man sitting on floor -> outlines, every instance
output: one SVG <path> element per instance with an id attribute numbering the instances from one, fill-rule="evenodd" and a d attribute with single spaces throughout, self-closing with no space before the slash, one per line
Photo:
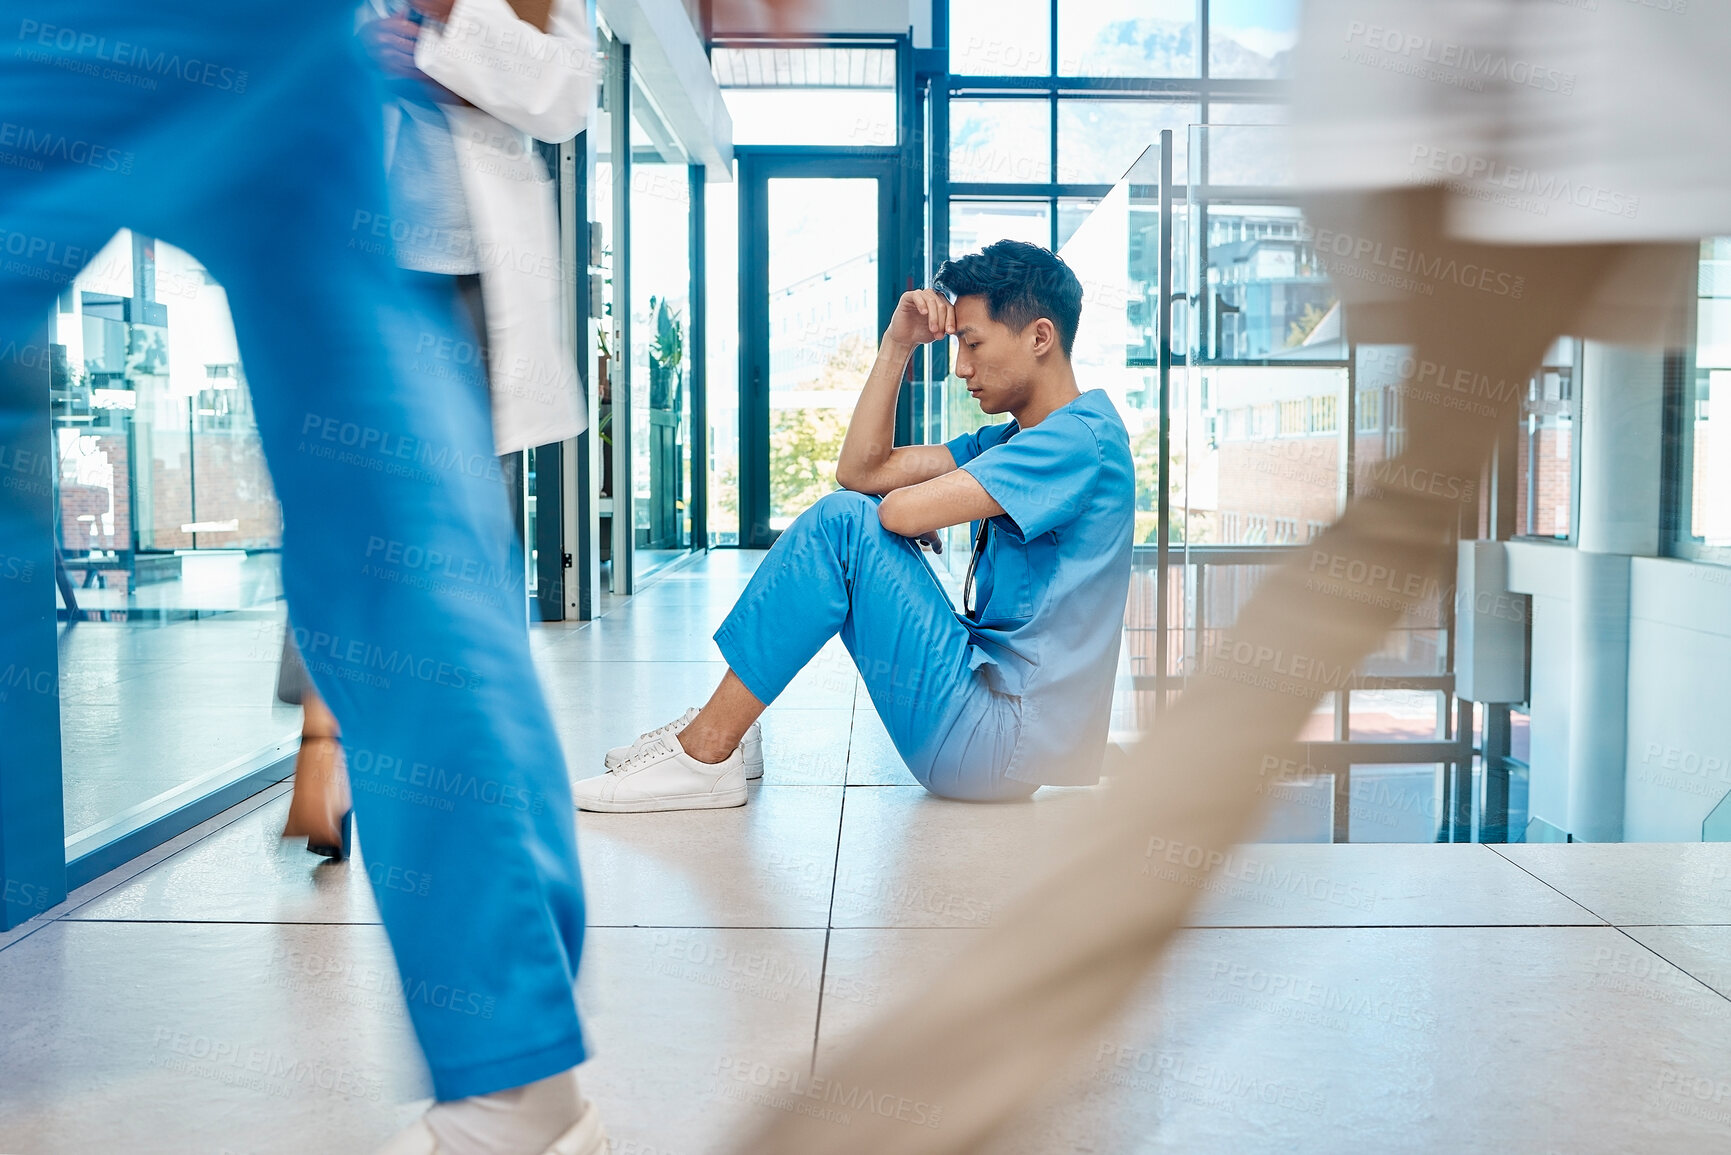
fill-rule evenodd
<path id="1" fill-rule="evenodd" d="M 934 795 L 973 801 L 1022 800 L 1042 784 L 1083 785 L 1097 781 L 1104 751 L 1133 544 L 1134 474 L 1126 430 L 1106 392 L 1079 392 L 1070 359 L 1083 293 L 1074 273 L 1049 250 L 1005 240 L 941 267 L 932 290 L 912 290 L 901 297 L 845 437 L 836 477 L 845 490 L 821 498 L 782 533 L 714 638 L 730 667 L 707 705 L 608 754 L 606 773 L 574 784 L 578 808 L 600 811 L 650 811 L 735 806 L 746 802 L 746 780 L 763 771 L 756 719 L 832 636 L 841 635 L 893 742 L 916 778 Z M 985 413 L 1013 417 L 937 446 L 893 446 L 897 393 L 915 347 L 953 334 L 958 340 L 954 369 Z M 960 614 L 921 555 L 919 542 L 939 549 L 935 530 L 980 521 Z"/>

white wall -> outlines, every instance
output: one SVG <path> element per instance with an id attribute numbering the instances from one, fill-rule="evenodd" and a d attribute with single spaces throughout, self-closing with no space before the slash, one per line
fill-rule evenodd
<path id="1" fill-rule="evenodd" d="M 1530 697 L 1530 757 L 1529 814 L 1566 830 L 1572 671 L 1572 551 L 1562 546 L 1518 542 L 1508 544 L 1510 590 L 1532 594 L 1532 641 Z"/>
<path id="2" fill-rule="evenodd" d="M 1625 841 L 1700 841 L 1702 820 L 1731 788 L 1731 568 L 1670 559 L 1632 558 L 1624 830 Z M 1531 759 L 1530 814 L 1567 830 L 1572 669 L 1572 594 L 1573 548 L 1517 541 L 1509 544 L 1511 590 L 1533 594 L 1533 639 L 1531 659 Z"/>
<path id="3" fill-rule="evenodd" d="M 1628 765 L 1625 812 L 1626 841 L 1700 840 L 1702 819 L 1731 788 L 1731 569 L 1668 559 L 1635 559 L 1632 565 Z"/>

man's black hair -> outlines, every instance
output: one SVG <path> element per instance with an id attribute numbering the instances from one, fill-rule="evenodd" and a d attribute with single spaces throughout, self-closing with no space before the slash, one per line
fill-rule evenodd
<path id="1" fill-rule="evenodd" d="M 934 286 L 954 299 L 971 295 L 984 296 L 990 318 L 1019 333 L 1032 321 L 1044 316 L 1054 322 L 1065 357 L 1071 354 L 1082 308 L 1083 288 L 1068 264 L 1050 250 L 1020 241 L 1000 240 L 977 253 L 944 262 L 934 278 Z"/>

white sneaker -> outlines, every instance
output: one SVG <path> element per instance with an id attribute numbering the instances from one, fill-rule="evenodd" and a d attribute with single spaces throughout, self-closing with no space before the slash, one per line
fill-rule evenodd
<path id="1" fill-rule="evenodd" d="M 546 1150 L 545 1155 L 605 1155 L 609 1145 L 595 1103 L 585 1102 L 582 1116 Z M 423 1117 L 395 1136 L 375 1155 L 440 1155 L 444 1149 Z"/>
<path id="2" fill-rule="evenodd" d="M 699 715 L 699 708 L 692 707 L 672 722 L 642 734 L 631 744 L 610 749 L 605 756 L 604 765 L 611 772 L 640 749 L 646 742 L 664 735 L 677 734 Z M 745 776 L 749 781 L 762 778 L 764 767 L 761 726 L 755 720 L 749 727 L 741 743 L 744 759 Z"/>
<path id="3" fill-rule="evenodd" d="M 642 743 L 632 755 L 604 774 L 573 783 L 574 798 L 578 809 L 605 812 L 637 812 L 719 808 L 743 805 L 747 799 L 742 748 L 736 748 L 723 763 L 705 764 L 687 754 L 674 734 L 664 734 Z"/>

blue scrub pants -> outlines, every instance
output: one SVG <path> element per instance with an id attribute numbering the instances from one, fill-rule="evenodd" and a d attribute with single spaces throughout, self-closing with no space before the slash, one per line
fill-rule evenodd
<path id="1" fill-rule="evenodd" d="M 353 35 L 352 0 L 57 0 L 9 10 L 0 41 L 0 323 L 0 347 L 11 360 L 0 382 L 0 446 L 47 440 L 48 376 L 20 369 L 76 271 L 123 225 L 192 251 L 226 289 L 263 442 L 285 517 L 283 578 L 299 647 L 314 682 L 341 722 L 366 860 L 407 1006 L 441 1100 L 522 1085 L 574 1066 L 586 1056 L 572 988 L 584 934 L 584 908 L 565 762 L 532 665 L 525 625 L 523 567 L 505 505 L 475 334 L 460 321 L 454 300 L 411 285 L 392 264 L 380 156 L 381 93 Z M 31 505 L 0 492 L 0 556 L 40 549 L 45 498 Z M 52 581 L 2 592 L 16 637 L 42 596 L 52 617 Z M 186 302 L 164 295 L 171 317 Z"/>
<path id="2" fill-rule="evenodd" d="M 897 750 L 919 782 L 938 796 L 969 801 L 1004 801 L 1027 798 L 1038 786 L 1005 778 L 1020 728 L 1020 699 L 993 692 L 972 664 L 969 633 L 914 541 L 882 528 L 876 498 L 848 491 L 826 494 L 781 534 L 714 638 L 732 670 L 759 701 L 771 703 L 832 636 L 840 635 Z"/>

